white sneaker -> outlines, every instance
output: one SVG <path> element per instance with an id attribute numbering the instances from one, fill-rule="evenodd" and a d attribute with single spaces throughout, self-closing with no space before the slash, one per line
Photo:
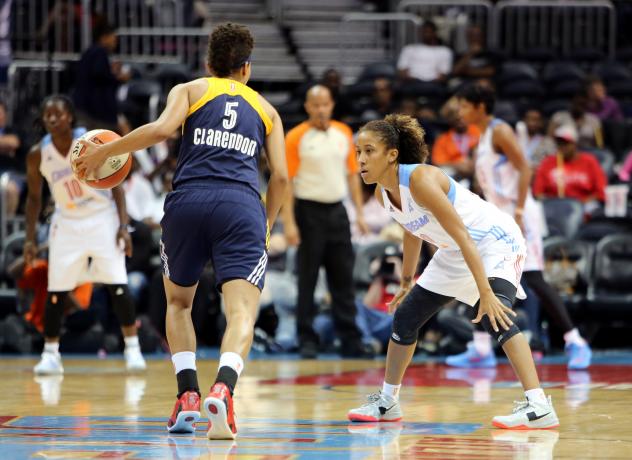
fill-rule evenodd
<path id="1" fill-rule="evenodd" d="M 528 400 L 522 401 L 515 401 L 515 406 L 511 415 L 505 416 L 497 416 L 493 418 L 492 424 L 496 427 L 504 429 L 549 429 L 559 427 L 559 420 L 553 407 L 550 395 L 545 402 L 537 402 Z"/>
<path id="2" fill-rule="evenodd" d="M 61 356 L 58 352 L 54 353 L 52 352 L 44 351 L 41 356 L 40 360 L 34 367 L 34 373 L 41 375 L 58 375 L 64 373 L 64 369 L 62 365 Z"/>
<path id="3" fill-rule="evenodd" d="M 348 420 L 355 422 L 393 422 L 401 420 L 403 416 L 399 402 L 396 399 L 384 394 L 380 392 L 372 394 L 367 397 L 367 403 L 358 408 L 348 411 Z"/>
<path id="4" fill-rule="evenodd" d="M 125 347 L 124 354 L 126 362 L 126 369 L 131 372 L 138 371 L 142 371 L 146 370 L 146 363 L 143 357 L 139 347 Z"/>

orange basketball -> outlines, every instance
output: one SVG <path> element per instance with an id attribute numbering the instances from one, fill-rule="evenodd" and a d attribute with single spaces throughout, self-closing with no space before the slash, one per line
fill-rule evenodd
<path id="1" fill-rule="evenodd" d="M 132 164 L 132 156 L 129 152 L 121 155 L 108 158 L 102 166 L 92 175 L 83 179 L 79 178 L 73 166 L 73 172 L 75 176 L 84 183 L 93 188 L 100 189 L 110 189 L 122 183 L 130 171 Z M 110 130 L 98 129 L 89 131 L 73 142 L 70 152 L 70 156 L 71 164 L 74 164 L 74 160 L 81 156 L 85 151 L 85 147 L 78 141 L 82 139 L 99 144 L 104 144 L 120 138 L 118 134 Z"/>

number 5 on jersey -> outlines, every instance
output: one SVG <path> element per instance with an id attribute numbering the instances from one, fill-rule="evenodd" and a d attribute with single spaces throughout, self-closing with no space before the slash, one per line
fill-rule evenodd
<path id="1" fill-rule="evenodd" d="M 239 106 L 239 102 L 227 102 L 225 108 L 225 117 L 228 117 L 223 120 L 223 126 L 227 131 L 235 127 L 237 120 L 237 113 L 235 109 Z"/>

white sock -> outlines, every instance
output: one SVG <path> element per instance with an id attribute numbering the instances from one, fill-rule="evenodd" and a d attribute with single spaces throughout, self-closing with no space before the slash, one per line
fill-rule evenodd
<path id="1" fill-rule="evenodd" d="M 475 331 L 473 334 L 474 347 L 477 352 L 482 356 L 486 356 L 490 354 L 492 349 L 491 337 L 488 332 L 483 332 Z"/>
<path id="2" fill-rule="evenodd" d="M 548 400 L 542 388 L 535 388 L 537 389 L 533 389 L 525 391 L 525 395 L 528 400 L 530 401 L 548 405 Z"/>
<path id="3" fill-rule="evenodd" d="M 172 360 L 175 370 L 176 374 L 185 369 L 189 369 L 196 370 L 196 357 L 195 352 L 189 351 L 182 351 L 184 352 L 179 352 L 172 355 Z"/>
<path id="4" fill-rule="evenodd" d="M 138 336 L 131 336 L 127 337 L 124 337 L 125 349 L 139 347 L 139 343 Z"/>
<path id="5" fill-rule="evenodd" d="M 573 329 L 564 334 L 564 339 L 567 345 L 572 343 L 578 345 L 583 345 L 586 343 L 579 333 L 578 329 L 577 328 L 573 328 Z"/>
<path id="6" fill-rule="evenodd" d="M 399 398 L 399 391 L 401 387 L 401 383 L 400 385 L 393 385 L 389 384 L 384 381 L 382 389 L 382 393 L 387 395 L 391 397 L 396 400 L 400 399 Z"/>
<path id="7" fill-rule="evenodd" d="M 236 372 L 239 377 L 244 367 L 244 363 L 242 357 L 238 353 L 230 352 L 225 352 L 221 354 L 219 362 L 218 369 L 224 366 L 228 366 Z"/>
<path id="8" fill-rule="evenodd" d="M 59 342 L 46 342 L 44 346 L 44 351 L 47 352 L 56 354 L 59 353 Z"/>

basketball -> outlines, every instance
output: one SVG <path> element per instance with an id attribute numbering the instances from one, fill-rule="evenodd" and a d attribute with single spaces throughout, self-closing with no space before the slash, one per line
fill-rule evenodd
<path id="1" fill-rule="evenodd" d="M 98 171 L 90 177 L 79 178 L 73 165 L 73 173 L 79 180 L 93 188 L 100 189 L 110 189 L 122 183 L 130 171 L 132 164 L 132 157 L 130 153 L 120 155 L 108 158 Z M 99 129 L 89 131 L 73 142 L 70 153 L 71 164 L 84 153 L 85 148 L 80 142 L 80 140 L 88 140 L 97 144 L 104 144 L 120 138 L 118 134 L 110 130 Z"/>

